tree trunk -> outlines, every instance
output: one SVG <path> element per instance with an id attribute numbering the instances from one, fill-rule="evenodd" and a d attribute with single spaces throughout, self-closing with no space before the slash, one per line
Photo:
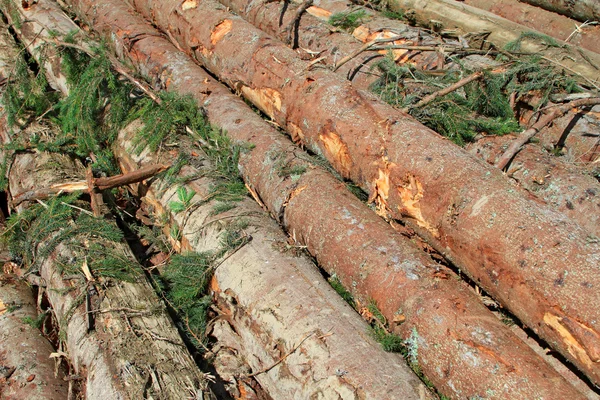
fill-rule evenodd
<path id="1" fill-rule="evenodd" d="M 535 145 L 527 145 L 515 156 L 506 174 L 515 179 L 520 185 L 558 210 L 564 213 L 574 220 L 583 227 L 596 235 L 600 237 L 600 185 L 596 179 L 574 163 L 552 155 Z M 481 139 L 468 146 L 468 150 L 493 165 L 515 138 L 513 135 L 499 137 L 492 136 Z"/>
<path id="2" fill-rule="evenodd" d="M 234 335 L 235 348 L 251 369 L 231 374 L 232 385 L 253 375 L 269 395 L 276 399 L 309 399 L 319 395 L 325 398 L 386 398 L 419 399 L 425 388 L 399 355 L 383 352 L 375 341 L 366 335 L 367 326 L 325 281 L 309 258 L 291 248 L 286 250 L 288 239 L 277 224 L 249 196 L 237 203 L 233 209 L 217 215 L 212 212 L 218 200 L 207 201 L 217 181 L 211 178 L 199 178 L 179 187 L 158 179 L 140 192 L 145 193 L 143 200 L 155 218 L 169 213 L 173 221 L 163 229 L 167 234 L 175 224 L 182 237 L 176 248 L 200 253 L 218 250 L 224 234 L 243 221 L 249 225 L 242 230 L 251 241 L 233 250 L 216 267 L 211 287 L 223 321 L 213 329 L 218 348 L 226 349 L 220 338 L 227 340 L 229 335 Z M 169 161 L 173 156 L 167 152 L 157 154 L 145 151 L 142 156 L 132 156 L 134 131 L 124 130 L 119 137 L 115 152 L 124 171 L 131 171 L 149 163 Z M 182 186 L 196 193 L 189 212 L 174 213 L 169 206 L 177 189 Z M 201 155 L 179 173 L 179 177 L 210 175 L 211 168 Z M 193 167 L 205 163 L 205 170 Z M 223 365 L 217 362 L 215 366 L 219 371 Z"/>
<path id="3" fill-rule="evenodd" d="M 582 27 L 579 31 L 576 26 L 581 25 L 570 18 L 543 10 L 538 7 L 533 6 L 517 0 L 503 0 L 501 4 L 493 0 L 464 0 L 465 4 L 493 13 L 501 17 L 558 39 L 581 47 L 596 53 L 600 53 L 600 44 L 597 39 L 600 34 L 600 25 L 589 25 Z M 584 2 L 575 2 L 571 1 L 571 3 L 579 4 Z M 590 22 L 595 19 L 589 19 Z"/>
<path id="4" fill-rule="evenodd" d="M 600 5 L 597 0 L 579 0 L 575 1 L 571 0 L 522 0 L 525 2 L 568 17 L 576 19 L 583 22 L 588 21 L 600 21 Z"/>
<path id="5" fill-rule="evenodd" d="M 53 347 L 34 324 L 38 317 L 35 300 L 32 295 L 32 289 L 23 282 L 19 281 L 13 276 L 0 272 L 0 398 L 19 400 L 38 399 L 52 400 L 57 399 L 67 399 L 67 383 L 63 380 L 64 372 L 61 368 L 57 368 L 55 377 L 55 361 L 49 357 L 53 351 Z"/>
<path id="6" fill-rule="evenodd" d="M 394 11 L 409 12 L 414 16 L 420 25 L 430 27 L 432 21 L 446 29 L 458 29 L 464 32 L 478 32 L 487 31 L 491 32 L 488 41 L 501 48 L 510 42 L 518 39 L 523 32 L 530 32 L 531 29 L 497 16 L 489 12 L 472 7 L 462 3 L 451 0 L 392 0 L 388 3 Z M 600 64 L 600 54 L 581 49 L 573 48 L 568 52 L 569 60 L 565 55 L 565 49 L 548 47 L 534 41 L 525 39 L 522 43 L 522 51 L 536 54 L 540 53 L 568 71 L 576 72 L 586 79 L 587 83 L 598 89 L 598 83 L 600 79 L 600 72 L 597 68 Z M 585 59 L 589 59 L 591 63 Z"/>
<path id="7" fill-rule="evenodd" d="M 181 4 L 170 1 L 156 2 L 136 0 L 137 9 L 156 24 L 166 30 L 216 75 L 250 99 L 255 105 L 298 138 L 298 142 L 325 156 L 342 176 L 358 183 L 383 210 L 398 219 L 403 219 L 504 305 L 596 382 L 600 382 L 600 309 L 593 305 L 600 295 L 594 288 L 600 285 L 600 276 L 594 272 L 600 260 L 600 244 L 586 231 L 566 217 L 528 198 L 526 193 L 514 188 L 497 170 L 474 160 L 471 156 L 406 115 L 374 100 L 370 95 L 354 90 L 348 83 L 322 69 L 311 70 L 308 64 L 299 60 L 294 52 L 209 0 Z"/>
<path id="8" fill-rule="evenodd" d="M 210 122 L 226 131 L 234 141 L 253 144 L 253 151 L 241 153 L 240 165 L 246 182 L 255 190 L 274 216 L 279 219 L 285 214 L 285 222 L 289 232 L 300 241 L 305 238 L 325 246 L 328 253 L 308 248 L 330 274 L 337 274 L 363 305 L 373 298 L 387 319 L 392 322 L 402 316 L 407 319 L 402 323 L 391 328 L 407 340 L 416 333 L 420 344 L 417 357 L 420 368 L 438 389 L 453 396 L 471 396 L 493 389 L 499 396 L 526 397 L 549 390 L 548 394 L 564 391 L 575 396 L 562 380 L 518 341 L 489 313 L 466 287 L 454 279 L 439 279 L 453 274 L 427 257 L 408 240 L 397 234 L 329 175 L 313 165 L 306 164 L 307 156 L 293 147 L 271 126 L 263 121 L 236 96 L 232 95 L 147 25 L 142 23 L 124 4 L 108 1 L 100 5 L 87 0 L 70 1 L 83 18 L 117 42 L 118 51 L 129 56 L 143 74 L 151 79 L 154 86 L 193 95 L 206 109 Z M 310 199 L 304 208 L 319 209 L 318 215 L 296 216 L 296 207 L 291 207 L 292 201 L 300 193 Z M 317 236 L 312 236 L 310 221 L 320 218 L 329 229 Z M 305 167 L 305 172 L 293 177 L 281 172 L 294 166 Z M 484 337 L 493 337 L 493 350 L 485 343 Z M 478 360 L 474 364 L 464 357 L 466 351 Z M 341 247 L 336 240 L 344 241 L 345 235 L 350 235 Z M 357 255 L 357 249 L 365 254 L 364 258 Z M 510 366 L 496 361 L 509 360 Z M 551 390 L 548 382 L 558 385 Z M 373 251 L 374 245 L 382 250 Z"/>
<path id="9" fill-rule="evenodd" d="M 518 159 L 524 159 L 528 168 L 511 176 L 525 188 L 553 206 L 559 211 L 564 212 L 578 223 L 595 234 L 600 234 L 600 215 L 597 211 L 600 200 L 594 193 L 600 193 L 597 182 L 592 176 L 584 175 L 581 168 L 575 168 L 555 157 L 543 156 L 543 150 L 530 145 L 529 156 L 519 155 Z M 350 54 L 358 45 L 347 35 L 338 32 L 327 35 L 329 28 L 309 15 L 303 15 L 298 30 L 298 45 L 302 48 L 309 48 L 314 51 L 319 52 L 319 56 L 329 56 L 323 62 L 332 68 L 335 64 L 335 55 L 327 53 L 332 49 L 343 54 Z M 277 17 L 281 12 L 279 3 L 256 4 L 245 0 L 219 0 L 225 5 L 260 29 L 284 39 L 286 33 L 278 27 Z M 407 27 L 397 21 L 374 17 L 364 24 L 354 30 L 356 36 L 358 32 L 378 32 L 382 29 L 391 36 L 406 34 Z M 350 3 L 335 0 L 327 2 L 320 0 L 318 4 L 326 8 L 326 13 L 351 12 Z M 356 87 L 367 89 L 374 79 L 374 75 L 370 72 L 357 79 L 350 79 Z M 547 190 L 540 190 L 540 186 L 531 181 L 549 175 L 549 171 L 540 175 L 540 170 L 552 168 L 551 179 L 556 184 L 544 183 Z M 470 147 L 484 150 L 488 146 L 484 143 L 475 143 Z M 289 11 L 283 21 L 283 26 L 287 25 L 293 13 Z M 337 70 L 347 77 L 352 74 L 348 71 Z M 545 162 L 535 165 L 541 156 Z M 539 174 L 530 174 L 533 168 L 537 169 Z M 365 65 L 365 61 L 361 60 L 359 65 Z M 488 162 L 494 164 L 488 155 Z M 498 138 L 502 143 L 507 140 Z M 587 140 L 583 139 L 587 145 Z"/>

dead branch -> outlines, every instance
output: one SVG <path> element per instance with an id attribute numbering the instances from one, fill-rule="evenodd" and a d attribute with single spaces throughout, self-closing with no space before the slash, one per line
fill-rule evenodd
<path id="1" fill-rule="evenodd" d="M 407 112 L 412 109 L 419 108 L 427 105 L 434 101 L 438 98 L 446 95 L 457 90 L 462 87 L 476 80 L 480 79 L 483 75 L 483 71 L 478 71 L 476 72 L 441 90 L 435 92 L 427 96 L 422 99 L 416 104 L 409 107 L 402 108 L 402 111 Z"/>
<path id="2" fill-rule="evenodd" d="M 545 115 L 529 128 L 519 135 L 519 137 L 512 143 L 495 164 L 497 168 L 504 170 L 509 166 L 510 162 L 523 146 L 543 128 L 551 123 L 551 122 L 567 113 L 570 109 L 586 106 L 591 106 L 600 104 L 600 98 L 588 98 L 575 100 L 569 103 L 554 107 L 552 111 Z"/>
<path id="3" fill-rule="evenodd" d="M 90 188 L 96 188 L 100 191 L 140 182 L 150 178 L 170 167 L 162 164 L 153 164 L 128 173 L 117 175 L 112 177 L 100 178 L 91 178 L 91 187 L 88 180 L 84 181 L 71 182 L 54 185 L 45 188 L 37 189 L 21 193 L 13 197 L 11 206 L 15 207 L 26 201 L 39 200 L 46 199 L 52 196 L 62 193 L 70 193 L 78 191 L 90 191 Z"/>
<path id="4" fill-rule="evenodd" d="M 294 28 L 298 26 L 300 19 L 302 15 L 312 4 L 314 0 L 304 0 L 304 1 L 299 8 L 297 8 L 293 18 L 287 26 L 284 31 L 287 32 L 287 36 L 286 41 L 287 44 L 292 44 L 292 40 L 294 31 Z M 294 49 L 297 46 L 293 46 Z"/>
<path id="5" fill-rule="evenodd" d="M 243 379 L 253 377 L 265 373 L 269 371 L 278 365 L 297 350 L 306 340 L 314 334 L 314 331 L 304 337 L 301 341 L 288 352 L 273 364 L 259 371 L 253 373 L 240 376 Z"/>
<path id="6" fill-rule="evenodd" d="M 401 39 L 400 35 L 392 38 L 378 38 L 364 44 L 364 45 L 357 49 L 349 55 L 343 58 L 337 63 L 335 65 L 332 69 L 334 72 L 342 66 L 365 51 L 369 50 L 373 45 L 381 43 L 392 42 Z"/>

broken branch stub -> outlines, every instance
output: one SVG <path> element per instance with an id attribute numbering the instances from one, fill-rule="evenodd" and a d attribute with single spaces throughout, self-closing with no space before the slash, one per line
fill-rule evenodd
<path id="1" fill-rule="evenodd" d="M 594 306 L 599 300 L 600 276 L 595 272 L 600 259 L 600 242 L 565 216 L 528 198 L 526 192 L 514 188 L 498 170 L 484 164 L 408 116 L 376 100 L 370 95 L 356 90 L 347 82 L 323 69 L 312 70 L 290 49 L 210 0 L 198 2 L 196 7 L 183 10 L 177 1 L 135 0 L 136 9 L 174 37 L 211 71 L 240 92 L 308 147 L 325 156 L 341 175 L 356 182 L 395 219 L 404 219 L 474 280 L 594 381 L 600 383 L 600 308 Z M 389 186 L 380 185 L 382 176 Z M 568 268 L 568 277 L 561 280 Z"/>
<path id="2" fill-rule="evenodd" d="M 118 51 L 125 50 L 141 73 L 151 80 L 154 86 L 191 95 L 205 108 L 210 122 L 226 131 L 234 142 L 252 144 L 251 150 L 241 151 L 239 164 L 245 180 L 261 198 L 272 214 L 279 218 L 285 213 L 288 230 L 296 233 L 297 238 L 310 237 L 309 243 L 299 243 L 311 247 L 311 242 L 328 242 L 338 232 L 360 231 L 367 225 L 373 226 L 373 230 L 366 230 L 365 254 L 372 252 L 377 254 L 368 267 L 373 275 L 361 274 L 361 261 L 343 246 L 336 249 L 341 252 L 340 259 L 313 254 L 320 257 L 321 266 L 331 273 L 336 273 L 363 303 L 374 297 L 388 321 L 394 321 L 403 312 L 411 316 L 393 330 L 408 340 L 416 329 L 421 346 L 416 357 L 420 368 L 440 391 L 455 396 L 475 395 L 491 388 L 507 396 L 528 396 L 548 390 L 548 395 L 561 392 L 568 396 L 579 396 L 568 384 L 510 334 L 473 295 L 454 279 L 447 279 L 438 286 L 435 270 L 441 268 L 443 277 L 450 272 L 437 265 L 407 240 L 403 240 L 329 175 L 312 165 L 309 157 L 286 141 L 275 129 L 250 110 L 241 99 L 231 94 L 182 53 L 140 21 L 125 4 L 110 1 L 100 4 L 80 0 L 69 2 L 94 28 L 116 41 Z M 300 196 L 311 198 L 306 207 L 318 207 L 322 212 L 323 224 L 337 227 L 316 237 L 304 230 L 307 221 L 300 217 L 292 224 L 294 212 L 289 207 Z M 383 238 L 392 253 L 372 251 L 370 235 Z M 485 332 L 494 338 L 494 356 L 485 352 L 489 345 L 479 339 L 477 332 Z M 446 325 L 431 321 L 451 321 L 464 327 L 451 336 L 446 334 Z M 519 365 L 518 369 L 497 365 L 497 355 L 515 365 Z M 440 303 L 450 305 L 454 303 L 454 299 L 460 299 L 459 304 L 469 304 L 466 308 L 439 307 Z M 479 361 L 474 364 L 464 357 L 466 345 Z M 404 261 L 415 267 L 414 276 L 409 269 L 393 266 Z M 380 284 L 386 273 L 389 284 L 383 291 Z M 385 190 L 385 173 L 380 182 L 380 191 Z M 295 166 L 296 174 L 285 174 Z M 302 138 L 302 130 L 297 129 L 297 138 Z M 335 218 L 340 209 L 342 218 Z M 81 11 L 93 9 L 88 15 Z M 549 382 L 556 386 L 550 390 Z M 320 184 L 312 187 L 312 181 Z M 380 228 L 386 233 L 377 233 Z"/>

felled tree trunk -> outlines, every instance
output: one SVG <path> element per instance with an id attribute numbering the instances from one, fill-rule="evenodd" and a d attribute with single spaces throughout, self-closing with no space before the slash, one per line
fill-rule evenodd
<path id="1" fill-rule="evenodd" d="M 518 159 L 527 164 L 527 168 L 520 167 L 521 173 L 515 173 L 511 176 L 528 190 L 560 211 L 565 213 L 587 229 L 596 234 L 600 233 L 600 213 L 596 212 L 600 198 L 593 193 L 600 192 L 597 181 L 591 176 L 584 175 L 582 170 L 562 161 L 558 158 L 545 155 L 542 149 L 529 145 L 529 150 L 518 155 Z M 298 45 L 302 48 L 309 48 L 326 58 L 323 62 L 330 67 L 334 67 L 336 54 L 327 54 L 331 49 L 346 55 L 350 54 L 360 46 L 349 35 L 337 32 L 328 34 L 330 29 L 309 15 L 303 15 L 298 28 Z M 222 4 L 226 5 L 260 29 L 284 39 L 286 35 L 285 30 L 280 28 L 277 18 L 281 13 L 281 5 L 277 3 L 260 4 L 243 0 L 219 0 Z M 376 37 L 394 36 L 405 34 L 413 29 L 395 21 L 374 17 L 354 30 L 354 36 L 360 36 L 364 32 L 370 32 L 367 41 L 371 41 Z M 325 8 L 320 11 L 321 15 L 343 12 L 348 13 L 352 10 L 349 3 L 334 0 L 327 2 L 322 0 L 317 3 Z M 376 79 L 372 73 L 364 74 L 359 78 L 354 78 L 355 65 L 348 71 L 336 70 L 352 81 L 356 87 L 366 89 Z M 487 153 L 491 150 L 489 144 L 491 138 L 483 142 L 471 144 L 471 148 L 479 149 L 471 153 L 479 154 L 493 165 L 495 155 L 491 157 L 483 152 Z M 281 26 L 286 26 L 295 13 L 288 10 Z M 398 55 L 409 60 L 414 56 L 407 50 Z M 494 139 L 504 143 L 513 136 Z M 436 45 L 440 44 L 439 40 L 431 39 Z M 360 60 L 359 65 L 366 65 L 365 60 Z M 537 170 L 537 174 L 531 173 L 533 168 Z M 541 178 L 545 181 L 536 185 Z M 494 147 L 494 151 L 499 151 L 499 147 Z M 372 59 L 373 55 L 366 56 Z"/>
<path id="2" fill-rule="evenodd" d="M 527 198 L 527 194 L 513 187 L 497 170 L 473 159 L 469 154 L 443 139 L 405 114 L 374 100 L 371 96 L 353 89 L 347 82 L 323 69 L 312 69 L 289 49 L 211 1 L 178 3 L 173 1 L 156 2 L 135 0 L 137 9 L 173 36 L 224 81 L 235 88 L 287 130 L 302 144 L 325 156 L 343 177 L 351 179 L 361 186 L 379 206 L 380 211 L 406 221 L 465 272 L 595 381 L 600 383 L 600 309 L 594 306 L 599 294 L 594 288 L 600 284 L 600 276 L 594 272 L 600 260 L 600 244 L 588 239 L 590 234 L 565 216 Z"/>
<path id="3" fill-rule="evenodd" d="M 522 0 L 525 2 L 545 9 L 551 11 L 582 21 L 600 21 L 600 3 L 595 0 L 579 0 L 575 1 L 571 0 Z"/>
<path id="4" fill-rule="evenodd" d="M 222 317 L 213 332 L 219 348 L 226 350 L 221 338 L 227 342 L 228 334 L 235 337 L 233 347 L 252 369 L 231 374 L 231 384 L 238 384 L 250 376 L 254 377 L 271 397 L 277 399 L 312 398 L 318 395 L 328 398 L 386 398 L 419 399 L 421 394 L 428 399 L 424 386 L 398 355 L 383 352 L 375 341 L 366 335 L 367 325 L 343 301 L 325 281 L 309 258 L 286 248 L 288 239 L 273 220 L 249 197 L 237 203 L 232 210 L 215 215 L 213 211 L 218 200 L 208 201 L 216 183 L 212 178 L 200 178 L 183 185 L 170 185 L 159 179 L 141 192 L 145 193 L 144 201 L 157 219 L 164 214 L 170 215 L 182 237 L 177 246 L 181 251 L 216 252 L 224 235 L 244 220 L 243 234 L 250 240 L 241 246 L 230 250 L 216 268 L 211 288 Z M 174 157 L 168 153 L 158 154 L 146 151 L 140 157 L 132 156 L 134 129 L 126 129 L 119 136 L 116 153 L 124 171 L 132 171 L 146 164 Z M 189 211 L 174 213 L 169 206 L 179 186 L 196 193 Z M 206 171 L 189 165 L 180 172 L 179 177 L 209 175 Z M 222 360 L 217 357 L 216 371 L 223 369 Z M 193 165 L 206 163 L 199 155 Z M 164 227 L 166 232 L 172 232 L 170 224 Z"/>
<path id="5" fill-rule="evenodd" d="M 63 380 L 64 372 L 61 368 L 57 368 L 55 377 L 55 362 L 50 356 L 53 351 L 53 347 L 42 335 L 39 329 L 35 325 L 38 315 L 31 288 L 15 277 L 0 271 L 0 398 L 19 400 L 38 399 L 52 400 L 57 399 L 67 399 L 67 383 Z"/>
<path id="6" fill-rule="evenodd" d="M 597 39 L 600 34 L 600 25 L 587 25 L 577 29 L 578 22 L 566 16 L 543 10 L 538 7 L 516 0 L 504 0 L 500 3 L 493 0 L 464 0 L 465 4 L 493 13 L 501 17 L 558 39 L 579 46 L 596 53 L 600 53 L 600 44 Z M 576 6 L 586 2 L 572 1 L 568 1 Z M 584 21 L 597 21 L 600 17 L 596 17 L 596 19 L 584 19 Z M 531 0 L 532 4 L 537 0 Z"/>
<path id="7" fill-rule="evenodd" d="M 487 31 L 492 32 L 487 40 L 499 47 L 503 47 L 508 43 L 518 39 L 523 32 L 529 32 L 531 29 L 497 16 L 489 12 L 452 0 L 392 0 L 388 3 L 393 11 L 410 12 L 421 26 L 431 27 L 432 21 L 438 26 L 448 29 L 459 29 L 465 33 Z M 566 49 L 544 46 L 538 42 L 525 39 L 522 43 L 522 51 L 533 53 L 540 53 L 566 69 L 571 70 L 586 78 L 588 84 L 598 85 L 600 78 L 600 71 L 594 67 L 600 65 L 600 55 L 586 50 L 571 49 L 567 54 L 571 59 L 564 57 Z"/>
<path id="8" fill-rule="evenodd" d="M 596 235 L 600 236 L 600 186 L 597 180 L 576 164 L 551 155 L 537 146 L 527 145 L 515 156 L 506 173 L 516 180 L 520 185 L 558 210 L 566 214 L 583 227 Z M 500 137 L 487 137 L 467 146 L 470 152 L 477 155 L 491 164 L 495 163 L 515 137 L 511 135 Z"/>
<path id="9" fill-rule="evenodd" d="M 126 246 L 117 244 L 123 255 L 131 260 L 131 267 L 138 275 L 132 283 L 100 277 L 94 284 L 99 292 L 100 300 L 92 302 L 91 311 L 82 301 L 90 287 L 83 274 L 75 278 L 66 279 L 58 270 L 60 260 L 69 260 L 73 263 L 84 265 L 85 260 L 61 243 L 51 255 L 41 262 L 39 273 L 47 285 L 47 293 L 65 341 L 65 347 L 75 372 L 85 380 L 86 399 L 120 399 L 137 398 L 143 395 L 161 398 L 186 398 L 190 395 L 201 398 L 209 398 L 204 392 L 206 381 L 196 366 L 167 314 L 164 306 L 158 298 Z M 34 154 L 19 154 L 12 163 L 9 178 L 11 195 L 60 181 L 61 176 L 83 176 L 81 164 L 66 157 L 44 153 Z M 82 245 L 95 240 L 91 237 L 80 237 Z M 95 321 L 90 325 L 90 313 Z"/>
<path id="10" fill-rule="evenodd" d="M 147 25 L 142 23 L 125 5 L 117 2 L 95 3 L 81 0 L 71 2 L 76 10 L 107 37 L 117 41 L 117 50 L 129 56 L 141 72 L 152 80 L 153 85 L 191 95 L 205 107 L 210 122 L 223 128 L 234 141 L 253 144 L 253 150 L 241 153 L 240 164 L 245 181 L 255 190 L 274 216 L 284 221 L 289 232 L 303 244 L 309 244 L 308 248 L 330 274 L 337 274 L 364 306 L 372 298 L 392 325 L 391 329 L 404 338 L 417 340 L 419 348 L 415 355 L 420 368 L 439 390 L 453 396 L 472 396 L 490 389 L 500 396 L 524 396 L 549 390 L 548 382 L 557 386 L 549 392 L 568 392 L 577 397 L 559 377 L 510 334 L 465 286 L 451 278 L 452 273 L 426 256 L 409 241 L 401 237 L 328 174 L 307 162 L 307 156 L 283 139 L 277 131 L 245 106 L 242 100 L 227 91 Z M 313 219 L 321 219 L 328 229 L 313 235 L 311 224 Z M 297 209 L 319 208 L 318 214 L 297 216 Z M 474 364 L 464 357 L 465 352 L 473 354 L 478 361 Z M 309 202 L 298 202 L 294 199 L 300 195 L 310 198 Z M 493 336 L 493 349 L 482 339 Z M 315 250 L 313 242 L 323 246 Z M 285 170 L 299 172 L 293 175 Z M 483 336 L 475 332 L 486 332 Z"/>

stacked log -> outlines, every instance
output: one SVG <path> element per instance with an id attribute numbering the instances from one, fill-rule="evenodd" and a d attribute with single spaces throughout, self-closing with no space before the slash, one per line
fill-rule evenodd
<path id="1" fill-rule="evenodd" d="M 244 95 L 279 124 L 286 127 L 302 144 L 325 156 L 342 175 L 356 182 L 392 217 L 405 220 L 417 231 L 537 333 L 596 382 L 599 374 L 596 359 L 598 309 L 589 306 L 597 295 L 595 267 L 600 256 L 598 243 L 589 239 L 590 234 L 564 216 L 528 198 L 526 193 L 514 188 L 499 172 L 474 160 L 467 153 L 444 140 L 405 115 L 356 90 L 327 71 L 311 69 L 308 64 L 299 60 L 293 52 L 211 1 L 176 4 L 171 2 L 153 3 L 139 0 L 135 2 L 137 9 L 176 39 L 210 70 Z M 566 264 L 571 270 L 564 279 Z"/>
<path id="2" fill-rule="evenodd" d="M 240 163 L 246 179 L 275 216 L 284 216 L 284 222 L 293 236 L 299 239 L 313 237 L 305 241 L 319 243 L 320 249 L 309 248 L 323 267 L 337 274 L 364 305 L 370 296 L 375 299 L 383 314 L 392 322 L 401 307 L 406 321 L 393 329 L 408 339 L 416 328 L 422 340 L 418 343 L 436 343 L 437 350 L 431 346 L 422 347 L 417 357 L 421 368 L 440 390 L 459 395 L 470 393 L 483 393 L 481 387 L 492 385 L 500 390 L 530 390 L 521 385 L 507 385 L 491 382 L 489 372 L 484 372 L 476 378 L 469 376 L 461 379 L 453 367 L 445 372 L 453 377 L 451 383 L 435 372 L 436 368 L 443 372 L 442 365 L 461 363 L 465 342 L 479 357 L 479 367 L 483 372 L 488 366 L 497 368 L 498 355 L 489 359 L 484 350 L 490 348 L 481 343 L 480 347 L 471 339 L 473 335 L 460 329 L 450 336 L 438 328 L 450 312 L 452 321 L 469 318 L 463 327 L 470 330 L 476 320 L 482 326 L 476 330 L 490 332 L 495 338 L 495 348 L 511 353 L 510 360 L 527 358 L 532 362 L 538 363 L 529 357 L 529 350 L 521 347 L 508 336 L 503 335 L 507 328 L 492 321 L 491 317 L 472 318 L 473 313 L 489 314 L 464 286 L 462 290 L 452 278 L 439 280 L 418 265 L 430 265 L 443 276 L 452 273 L 422 256 L 419 251 L 390 232 L 391 228 L 362 206 L 351 194 L 343 192 L 343 186 L 309 165 L 304 173 L 292 179 L 276 172 L 290 162 L 295 166 L 307 157 L 283 142 L 281 136 L 252 113 L 245 111 L 241 101 L 230 95 L 223 95 L 224 91 L 209 77 L 158 36 L 146 25 L 142 25 L 124 5 L 113 3 L 101 5 L 83 2 L 73 2 L 75 10 L 92 25 L 118 41 L 118 51 L 129 55 L 141 71 L 152 79 L 154 86 L 191 94 L 206 107 L 209 120 L 223 128 L 237 141 L 254 144 L 252 151 L 242 153 Z M 440 309 L 440 305 L 454 303 L 434 300 L 451 291 L 455 297 L 460 293 L 460 309 L 467 308 L 469 317 L 453 307 Z M 368 260 L 356 257 L 356 250 L 369 254 L 368 249 L 360 249 L 363 243 L 384 243 L 385 251 L 370 255 Z M 330 228 L 324 233 L 314 236 L 308 234 L 314 226 L 306 222 L 319 219 Z M 416 258 L 407 271 L 402 267 L 381 271 L 377 266 L 398 264 L 403 259 L 405 264 L 411 256 Z M 387 273 L 390 284 L 389 291 L 376 290 Z M 297 214 L 296 208 L 312 215 L 297 216 L 300 223 L 291 221 Z M 314 204 L 326 205 L 316 218 Z M 345 244 L 327 243 L 326 238 L 337 238 Z M 510 350 L 509 342 L 519 349 L 517 355 Z M 429 322 L 434 314 L 440 316 L 432 326 Z M 506 379 L 514 379 L 515 375 L 502 373 Z M 305 195 L 311 202 L 296 200 Z M 454 289 L 441 289 L 450 284 Z M 428 311 L 417 311 L 425 306 Z M 431 357 L 421 352 L 432 352 Z M 471 374 L 477 373 L 470 365 Z M 418 288 L 428 287 L 428 292 Z M 129 38 L 141 38 L 132 42 Z M 532 376 L 526 381 L 534 382 Z M 525 367 L 520 371 L 531 371 Z"/>

